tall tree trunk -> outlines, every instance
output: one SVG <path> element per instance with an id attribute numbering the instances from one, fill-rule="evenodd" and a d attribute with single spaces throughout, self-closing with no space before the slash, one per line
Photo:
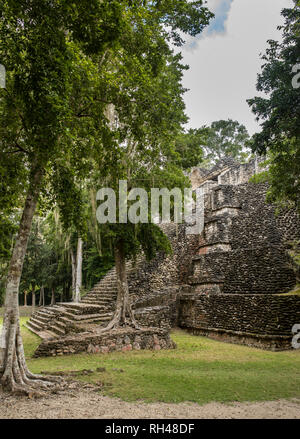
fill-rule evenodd
<path id="1" fill-rule="evenodd" d="M 29 372 L 26 364 L 22 340 L 20 331 L 19 310 L 18 303 L 19 287 L 28 240 L 36 207 L 43 174 L 42 170 L 36 170 L 32 174 L 31 183 L 28 191 L 22 216 L 9 267 L 7 279 L 5 301 L 5 307 L 3 325 L 0 341 L 0 382 L 3 387 L 8 390 L 28 394 L 34 393 L 34 389 L 42 387 L 47 389 L 51 382 L 45 380 L 45 377 L 34 375 Z"/>
<path id="2" fill-rule="evenodd" d="M 71 255 L 72 273 L 72 301 L 76 300 L 75 299 L 76 281 L 76 259 L 72 248 L 71 250 Z"/>
<path id="3" fill-rule="evenodd" d="M 75 297 L 74 302 L 79 304 L 80 300 L 80 293 L 82 285 L 82 248 L 83 242 L 82 244 L 82 240 L 79 236 L 77 246 L 76 269 L 76 280 L 75 293 Z"/>
<path id="4" fill-rule="evenodd" d="M 36 292 L 34 291 L 32 291 L 32 313 L 34 313 L 36 305 Z"/>
<path id="5" fill-rule="evenodd" d="M 27 306 L 27 292 L 24 292 L 24 306 Z"/>
<path id="6" fill-rule="evenodd" d="M 66 289 L 66 302 L 69 302 L 70 300 L 70 295 L 71 283 L 69 282 L 67 282 Z"/>
<path id="7" fill-rule="evenodd" d="M 55 291 L 53 287 L 51 290 L 51 306 L 54 306 L 56 302 L 55 297 Z"/>
<path id="8" fill-rule="evenodd" d="M 45 306 L 45 299 L 44 286 L 42 286 L 40 290 L 39 305 L 40 306 Z"/>
<path id="9" fill-rule="evenodd" d="M 114 315 L 112 319 L 106 327 L 102 331 L 104 332 L 114 328 L 117 328 L 121 326 L 129 326 L 133 327 L 137 329 L 141 329 L 135 319 L 129 300 L 129 292 L 127 276 L 126 269 L 126 260 L 124 250 L 124 244 L 122 241 L 118 241 L 115 246 L 115 262 L 117 281 L 117 286 L 118 290 L 116 307 Z"/>

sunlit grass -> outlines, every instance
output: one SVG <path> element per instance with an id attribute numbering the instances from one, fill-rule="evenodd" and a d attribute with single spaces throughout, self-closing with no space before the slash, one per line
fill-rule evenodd
<path id="1" fill-rule="evenodd" d="M 255 401 L 272 400 L 283 398 L 300 397 L 300 350 L 280 352 L 272 352 L 214 341 L 207 338 L 189 335 L 183 331 L 178 330 L 172 331 L 172 337 L 177 344 L 177 349 L 173 350 L 149 351 L 135 351 L 123 353 L 99 354 L 81 354 L 58 357 L 32 358 L 32 354 L 40 342 L 39 338 L 22 326 L 22 332 L 27 360 L 29 367 L 33 372 L 90 369 L 95 370 L 100 367 L 106 367 L 106 372 L 95 372 L 89 375 L 79 377 L 79 379 L 89 382 L 101 382 L 104 394 L 117 397 L 130 401 L 135 400 L 173 402 L 193 401 L 201 404 L 213 401 L 225 402 L 240 401 Z M 22 325 L 27 318 L 21 318 Z"/>

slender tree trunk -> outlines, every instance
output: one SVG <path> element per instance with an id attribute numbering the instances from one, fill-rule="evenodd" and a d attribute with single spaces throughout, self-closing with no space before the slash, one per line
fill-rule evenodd
<path id="1" fill-rule="evenodd" d="M 45 306 L 45 297 L 44 286 L 42 286 L 40 290 L 39 305 L 40 306 Z"/>
<path id="2" fill-rule="evenodd" d="M 34 375 L 29 372 L 26 363 L 20 329 L 18 300 L 19 292 L 19 287 L 25 255 L 33 218 L 36 208 L 39 191 L 43 175 L 42 170 L 36 170 L 32 175 L 31 183 L 28 191 L 22 216 L 9 267 L 7 279 L 5 301 L 5 308 L 2 332 L 0 339 L 0 382 L 3 387 L 8 390 L 19 393 L 32 394 L 37 387 L 47 388 L 51 383 L 41 376 Z"/>
<path id="3" fill-rule="evenodd" d="M 28 293 L 24 292 L 24 306 L 27 306 L 27 294 Z"/>
<path id="4" fill-rule="evenodd" d="M 53 287 L 51 290 L 51 306 L 54 306 L 56 302 L 55 297 L 55 291 Z"/>
<path id="5" fill-rule="evenodd" d="M 82 248 L 83 242 L 82 244 L 82 240 L 79 236 L 77 246 L 76 269 L 76 280 L 75 293 L 75 297 L 74 302 L 79 303 L 80 301 L 80 293 L 82 285 Z"/>
<path id="6" fill-rule="evenodd" d="M 34 290 L 32 293 L 32 313 L 34 313 L 36 305 L 36 294 Z"/>
<path id="7" fill-rule="evenodd" d="M 72 248 L 71 250 L 71 255 L 72 273 L 72 301 L 75 301 L 75 297 L 76 283 L 76 259 Z"/>
<path id="8" fill-rule="evenodd" d="M 137 329 L 141 329 L 135 319 L 129 300 L 129 293 L 127 276 L 126 269 L 126 260 L 124 252 L 124 244 L 122 241 L 118 241 L 115 247 L 115 262 L 117 281 L 117 286 L 118 290 L 116 307 L 114 315 L 112 319 L 109 323 L 103 330 L 103 332 L 122 326 L 129 326 L 133 327 Z"/>
<path id="9" fill-rule="evenodd" d="M 69 282 L 67 282 L 66 291 L 66 301 L 69 302 L 70 300 L 70 295 L 71 283 Z"/>

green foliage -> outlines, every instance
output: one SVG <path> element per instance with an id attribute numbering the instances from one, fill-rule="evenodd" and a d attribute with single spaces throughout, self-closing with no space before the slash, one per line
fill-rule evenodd
<path id="1" fill-rule="evenodd" d="M 300 241 L 298 240 L 297 240 L 290 243 L 291 245 L 289 252 L 290 258 L 291 256 L 292 263 L 291 265 L 295 273 L 297 279 L 298 287 L 300 283 Z"/>
<path id="2" fill-rule="evenodd" d="M 279 209 L 284 208 L 296 208 L 300 213 L 300 181 L 298 177 L 300 174 L 300 148 L 299 141 L 295 142 L 295 138 L 282 142 L 280 151 L 276 152 L 270 150 L 267 154 L 267 158 L 264 164 L 268 169 L 252 177 L 251 181 L 259 183 L 261 182 L 269 184 L 266 200 L 277 205 Z"/>
<path id="3" fill-rule="evenodd" d="M 100 255 L 98 250 L 95 245 L 93 241 L 88 240 L 85 244 L 84 252 L 83 257 L 83 283 L 88 291 L 90 289 L 98 282 L 99 282 L 114 265 L 114 258 L 112 254 L 109 242 L 103 243 L 102 250 L 102 254 Z"/>
<path id="4" fill-rule="evenodd" d="M 185 169 L 189 169 L 196 166 L 200 164 L 203 159 L 203 146 L 206 145 L 209 130 L 206 128 L 201 128 L 199 129 L 189 129 L 187 132 L 181 133 L 177 136 L 175 143 L 175 150 L 179 155 L 177 163 L 181 168 Z"/>
<path id="5" fill-rule="evenodd" d="M 213 122 L 207 131 L 206 143 L 204 144 L 205 158 L 206 159 L 213 163 L 221 159 L 229 156 L 236 159 L 241 162 L 245 161 L 248 158 L 249 152 L 247 145 L 250 139 L 249 135 L 244 125 L 240 124 L 239 122 L 230 119 L 226 120 L 221 120 Z"/>
<path id="6" fill-rule="evenodd" d="M 174 153 L 171 142 L 186 121 L 182 96 L 185 91 L 181 83 L 182 73 L 187 67 L 181 64 L 181 54 L 174 55 L 168 43 L 183 44 L 182 33 L 196 35 L 207 25 L 212 15 L 201 1 L 173 0 L 154 1 L 126 0 L 83 1 L 49 0 L 17 2 L 13 0 L 4 0 L 0 6 L 0 59 L 7 72 L 6 89 L 0 89 L 0 176 L 2 185 L 0 191 L 1 218 L 0 233 L 9 237 L 3 244 L 2 253 L 9 257 L 9 239 L 14 231 L 11 219 L 24 204 L 28 189 L 38 170 L 42 177 L 38 183 L 39 200 L 38 213 L 44 218 L 54 206 L 59 208 L 63 230 L 58 233 L 54 226 L 45 227 L 41 234 L 35 230 L 31 236 L 21 285 L 24 290 L 42 285 L 66 289 L 70 275 L 69 253 L 76 235 L 87 239 L 88 267 L 94 266 L 97 260 L 104 272 L 111 260 L 107 257 L 110 239 L 118 236 L 114 230 L 102 232 L 103 249 L 98 228 L 89 219 L 87 189 L 95 188 L 95 182 L 108 183 L 113 187 L 118 179 L 127 178 L 133 185 L 137 178 L 150 174 L 158 179 L 165 168 L 164 180 L 184 182 L 184 176 L 177 177 L 175 161 L 169 159 Z M 153 225 L 147 232 L 142 228 L 129 228 L 126 232 L 118 231 L 128 242 L 128 254 L 134 254 L 142 247 L 150 258 L 158 248 L 168 250 L 167 242 Z M 87 283 L 94 282 L 89 269 L 84 268 Z M 108 116 L 112 108 L 113 119 Z"/>
<path id="7" fill-rule="evenodd" d="M 300 110 L 299 89 L 293 88 L 292 79 L 295 74 L 292 69 L 299 62 L 300 44 L 299 24 L 300 20 L 300 3 L 294 0 L 294 7 L 290 9 L 283 9 L 282 14 L 285 20 L 285 25 L 280 27 L 283 33 L 283 42 L 269 41 L 269 47 L 262 58 L 265 62 L 261 73 L 258 77 L 257 90 L 268 94 L 268 98 L 256 97 L 247 101 L 258 119 L 262 121 L 262 131 L 254 135 L 252 149 L 259 154 L 268 154 L 269 164 L 270 200 L 285 204 L 289 203 L 300 209 L 299 197 L 300 191 L 299 183 L 300 179 Z"/>

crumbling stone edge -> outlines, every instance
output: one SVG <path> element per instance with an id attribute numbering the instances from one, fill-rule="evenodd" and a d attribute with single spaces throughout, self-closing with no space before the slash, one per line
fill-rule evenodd
<path id="1" fill-rule="evenodd" d="M 157 328 L 148 328 L 140 330 L 124 328 L 119 328 L 106 333 L 100 334 L 83 334 L 70 337 L 70 336 L 59 338 L 61 339 L 46 340 L 42 342 L 34 353 L 34 357 L 57 356 L 87 352 L 88 353 L 101 353 L 103 354 L 116 351 L 119 352 L 128 352 L 128 351 L 145 349 L 149 350 L 176 349 L 176 344 L 171 338 L 168 330 Z"/>

